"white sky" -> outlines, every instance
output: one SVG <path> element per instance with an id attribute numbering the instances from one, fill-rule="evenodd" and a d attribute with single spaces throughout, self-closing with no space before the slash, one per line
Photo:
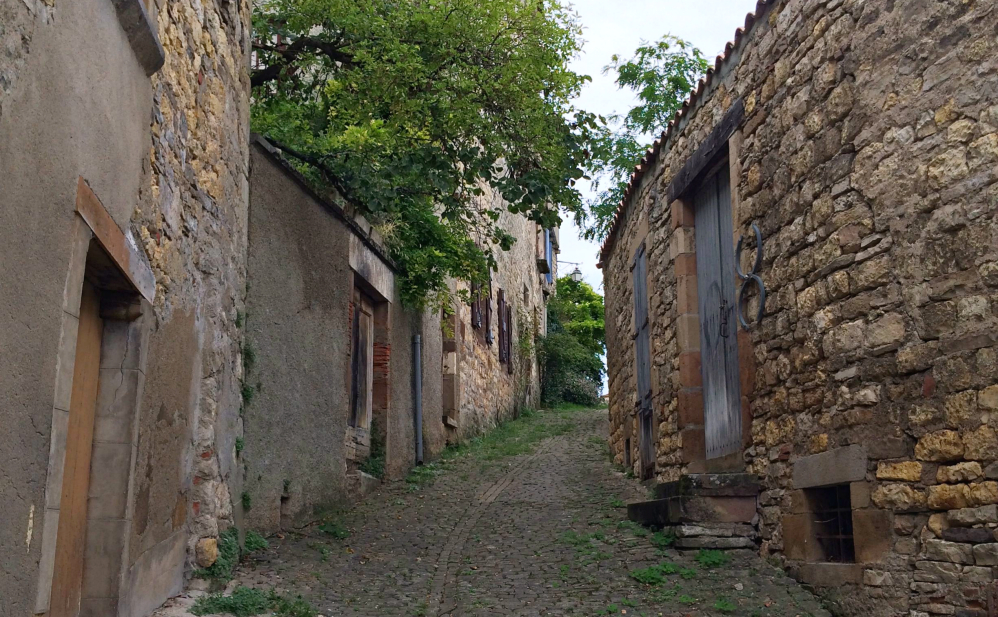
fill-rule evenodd
<path id="1" fill-rule="evenodd" d="M 574 62 L 572 68 L 578 73 L 590 75 L 593 79 L 577 102 L 578 107 L 597 114 L 624 113 L 636 102 L 630 90 L 624 91 L 618 89 L 611 76 L 600 73 L 615 53 L 629 58 L 642 41 L 653 41 L 668 33 L 689 41 L 702 50 L 710 62 L 724 49 L 725 44 L 733 39 L 736 28 L 744 25 L 745 15 L 755 8 L 756 0 L 570 0 L 579 14 L 584 30 L 585 45 L 582 56 Z M 575 267 L 565 262 L 578 262 L 585 281 L 602 293 L 602 273 L 596 268 L 598 245 L 579 239 L 577 227 L 567 219 L 562 225 L 560 236 L 559 275 L 568 275 Z"/>

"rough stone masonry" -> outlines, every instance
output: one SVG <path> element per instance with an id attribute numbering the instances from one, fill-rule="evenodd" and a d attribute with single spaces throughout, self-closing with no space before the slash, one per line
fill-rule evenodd
<path id="1" fill-rule="evenodd" d="M 742 271 L 750 271 L 755 254 L 754 223 L 765 238 L 759 273 L 767 292 L 763 318 L 736 338 L 744 440 L 734 466 L 762 477 L 758 509 L 762 554 L 777 555 L 797 578 L 823 588 L 846 615 L 989 615 L 998 558 L 998 108 L 998 7 L 993 2 L 908 0 L 788 0 L 760 3 L 707 77 L 638 168 L 601 255 L 605 279 L 612 449 L 618 462 L 640 465 L 632 261 L 642 241 L 647 248 L 655 476 L 665 482 L 711 465 L 704 452 L 704 414 L 698 313 L 696 219 L 688 194 L 667 198 L 680 174 L 736 106 L 744 110 L 712 162 L 727 160 L 731 180 L 732 244 L 745 235 Z M 834 564 L 816 546 L 816 503 L 829 487 L 844 487 L 856 555 Z M 745 314 L 755 317 L 759 293 L 751 288 L 741 298 Z"/>

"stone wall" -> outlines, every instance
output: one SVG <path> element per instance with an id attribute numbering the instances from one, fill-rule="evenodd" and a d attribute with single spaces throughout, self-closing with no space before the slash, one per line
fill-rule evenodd
<path id="1" fill-rule="evenodd" d="M 456 438 L 461 439 L 479 434 L 512 417 L 524 408 L 536 408 L 540 403 L 539 369 L 536 358 L 535 334 L 546 333 L 546 309 L 547 295 L 553 292 L 553 285 L 547 285 L 545 276 L 539 272 L 536 262 L 537 242 L 543 242 L 543 235 L 538 240 L 538 225 L 520 215 L 512 214 L 504 210 L 497 223 L 517 239 L 510 251 L 495 251 L 497 269 L 492 275 L 492 333 L 494 340 L 491 345 L 486 342 L 485 328 L 472 328 L 470 306 L 459 302 L 453 324 L 458 358 L 460 410 Z M 500 363 L 498 351 L 498 293 L 503 289 L 506 300 L 512 307 L 512 374 L 505 363 Z"/>
<path id="2" fill-rule="evenodd" d="M 5 609 L 18 614 L 47 610 L 52 571 L 66 434 L 64 396 L 72 382 L 78 308 L 91 230 L 76 211 L 84 188 L 107 218 L 104 237 L 124 238 L 118 249 L 155 277 L 154 300 L 140 320 L 142 337 L 127 340 L 129 370 L 143 377 L 113 390 L 101 371 L 101 396 L 117 401 L 119 394 L 135 400 L 135 450 L 115 448 L 122 457 L 104 462 L 127 478 L 114 502 L 126 515 L 88 528 L 91 544 L 124 564 L 120 577 L 110 568 L 88 568 L 85 577 L 100 575 L 104 596 L 85 596 L 84 609 L 94 614 L 144 614 L 180 587 L 193 543 L 234 521 L 228 487 L 236 476 L 231 460 L 239 405 L 240 335 L 233 323 L 243 295 L 247 183 L 249 2 L 150 2 L 148 18 L 139 4 L 89 0 L 73 3 L 0 1 L 0 148 L 0 209 L 3 273 L 0 277 L 0 340 L 9 357 L 0 386 L 4 401 L 13 401 L 0 449 L 4 470 L 0 494 L 8 505 L 0 545 L 9 556 L 0 584 Z M 111 451 L 102 432 L 95 440 L 94 455 Z"/>
<path id="3" fill-rule="evenodd" d="M 628 436 L 636 449 L 631 259 L 642 238 L 650 249 L 649 278 L 658 480 L 672 480 L 695 467 L 704 457 L 683 419 L 697 404 L 688 385 L 700 368 L 681 352 L 699 326 L 687 310 L 694 221 L 684 201 L 666 202 L 667 186 L 736 101 L 744 104 L 744 117 L 729 143 L 735 237 L 758 223 L 765 239 L 761 272 L 768 294 L 763 322 L 738 338 L 747 433 L 743 464 L 764 480 L 759 506 L 762 553 L 780 555 L 797 577 L 826 589 L 846 614 L 985 614 L 995 552 L 998 440 L 995 411 L 998 371 L 998 114 L 997 7 L 985 2 L 790 0 L 758 5 L 757 12 L 641 170 L 602 258 L 606 289 L 612 446 L 618 464 L 624 462 L 623 441 Z M 799 549 L 808 532 L 798 528 L 809 486 L 827 482 L 807 474 L 814 455 L 836 456 L 846 446 L 861 446 L 858 476 L 826 480 L 850 485 L 858 562 L 831 569 Z"/>

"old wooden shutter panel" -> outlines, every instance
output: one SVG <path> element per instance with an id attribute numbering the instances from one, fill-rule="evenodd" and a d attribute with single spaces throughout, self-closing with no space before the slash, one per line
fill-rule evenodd
<path id="1" fill-rule="evenodd" d="M 639 434 L 639 446 L 641 458 L 641 475 L 644 480 L 654 474 L 655 456 L 652 409 L 652 396 L 650 362 L 650 327 L 648 310 L 647 265 L 646 247 L 643 242 L 636 251 L 633 266 L 634 310 L 635 330 L 634 334 L 635 346 L 636 374 L 638 394 Z"/>
<path id="2" fill-rule="evenodd" d="M 507 305 L 506 309 L 507 313 L 507 368 L 509 374 L 513 374 L 512 349 L 512 312 L 511 305 Z"/>
<path id="3" fill-rule="evenodd" d="M 698 295 L 700 326 L 701 358 L 704 404 L 704 421 L 707 459 L 716 458 L 737 452 L 741 447 L 741 422 L 735 305 L 737 301 L 734 278 L 733 224 L 731 218 L 729 169 L 725 166 L 704 181 L 694 197 Z"/>

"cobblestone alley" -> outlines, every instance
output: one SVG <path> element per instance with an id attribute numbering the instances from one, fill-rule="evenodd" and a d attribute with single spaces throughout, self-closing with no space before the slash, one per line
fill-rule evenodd
<path id="1" fill-rule="evenodd" d="M 729 552 L 726 563 L 713 563 L 714 554 L 683 553 L 659 546 L 661 538 L 627 522 L 623 502 L 645 498 L 646 488 L 613 468 L 606 454 L 606 411 L 542 412 L 499 429 L 484 441 L 417 471 L 407 482 L 388 485 L 358 508 L 334 518 L 329 523 L 270 540 L 270 547 L 244 560 L 228 589 L 243 585 L 303 596 L 324 616 L 595 615 L 743 615 L 816 616 L 828 614 L 811 594 L 750 551 Z M 168 604 L 157 617 L 181 617 L 204 592 L 195 591 Z M 642 584 L 631 575 L 636 572 L 655 584 Z"/>

